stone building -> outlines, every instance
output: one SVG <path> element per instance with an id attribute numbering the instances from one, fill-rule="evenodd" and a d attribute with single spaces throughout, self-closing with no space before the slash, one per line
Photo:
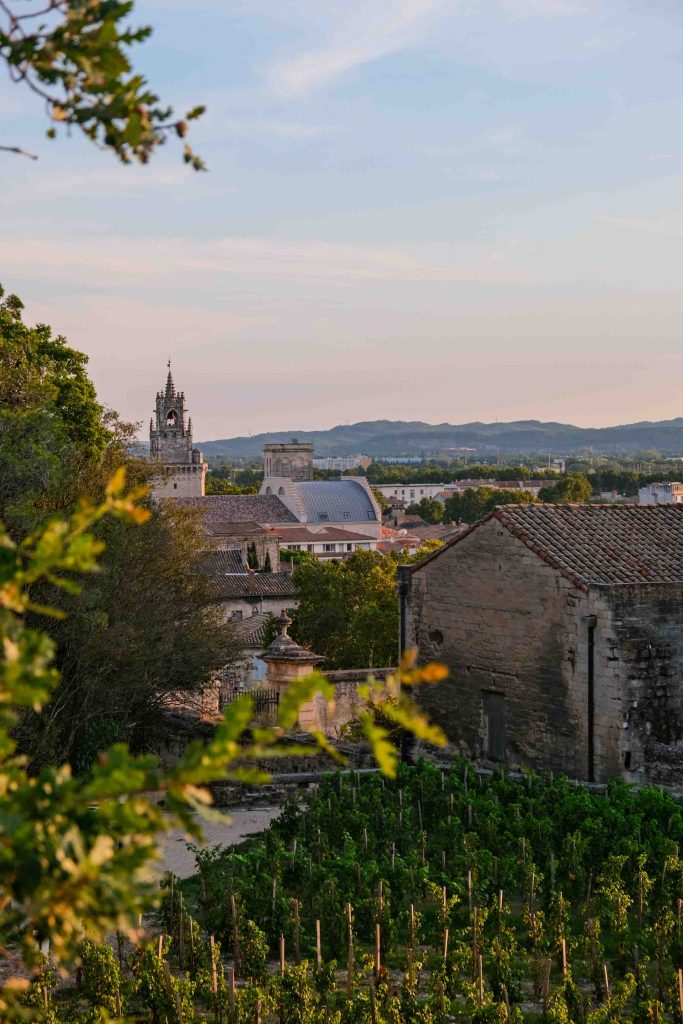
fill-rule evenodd
<path id="1" fill-rule="evenodd" d="M 264 448 L 264 477 L 276 477 L 287 478 L 297 481 L 310 481 L 314 479 L 313 464 L 313 456 L 314 448 L 312 443 L 301 443 L 295 439 L 287 443 L 265 443 Z"/>
<path id="2" fill-rule="evenodd" d="M 306 526 L 309 531 L 315 532 L 332 528 L 362 535 L 366 541 L 379 540 L 381 536 L 381 510 L 365 477 L 344 477 L 338 480 L 324 481 L 298 481 L 291 478 L 266 476 L 259 492 L 262 497 L 277 498 L 289 511 L 295 522 Z"/>
<path id="3" fill-rule="evenodd" d="M 421 661 L 436 660 L 450 667 L 450 677 L 434 688 L 424 688 L 420 700 L 443 727 L 456 750 L 472 758 L 557 770 L 581 779 L 602 781 L 619 774 L 628 780 L 683 784 L 683 507 L 622 505 L 502 506 L 414 566 L 399 567 L 402 646 L 418 645 Z"/>
<path id="4" fill-rule="evenodd" d="M 160 464 L 160 473 L 152 488 L 155 498 L 203 496 L 205 492 L 206 465 L 201 452 L 193 447 L 191 418 L 186 420 L 187 412 L 184 393 L 176 391 L 170 368 L 170 360 L 165 390 L 157 393 L 154 418 L 150 420 L 150 459 Z"/>

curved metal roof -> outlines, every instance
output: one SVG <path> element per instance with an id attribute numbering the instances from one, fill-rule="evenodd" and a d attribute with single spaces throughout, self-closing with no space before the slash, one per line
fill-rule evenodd
<path id="1" fill-rule="evenodd" d="M 354 522 L 369 521 L 376 521 L 376 513 L 368 493 L 356 480 L 339 480 L 337 481 L 312 481 L 300 482 L 296 484 L 308 522 L 330 522 L 341 523 L 346 520 Z"/>

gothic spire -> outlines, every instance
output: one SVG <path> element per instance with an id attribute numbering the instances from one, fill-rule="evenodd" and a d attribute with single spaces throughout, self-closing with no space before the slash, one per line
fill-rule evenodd
<path id="1" fill-rule="evenodd" d="M 166 384 L 165 396 L 167 401 L 173 401 L 175 398 L 175 388 L 171 371 L 171 362 L 170 357 L 167 364 L 168 368 L 168 372 Z"/>

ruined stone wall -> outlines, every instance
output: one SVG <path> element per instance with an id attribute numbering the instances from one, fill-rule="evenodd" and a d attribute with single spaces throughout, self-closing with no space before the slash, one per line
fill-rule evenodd
<path id="1" fill-rule="evenodd" d="M 412 573 L 407 618 L 408 643 L 418 643 L 421 661 L 436 660 L 450 666 L 450 677 L 438 686 L 421 688 L 420 700 L 446 732 L 456 750 L 477 760 L 491 760 L 492 717 L 491 700 L 502 706 L 504 722 L 504 760 L 512 766 L 524 764 L 561 771 L 578 778 L 587 778 L 586 616 L 589 612 L 588 596 L 555 571 L 492 518 Z"/>
<path id="2" fill-rule="evenodd" d="M 612 719 L 610 729 L 618 734 L 618 770 L 627 780 L 679 786 L 683 783 L 683 584 L 640 584 L 606 588 L 591 588 L 591 602 L 594 608 L 603 610 L 598 616 L 596 660 L 596 697 L 601 709 L 601 717 Z M 618 703 L 613 696 L 615 681 L 619 686 Z M 604 696 L 612 693 L 612 708 Z"/>

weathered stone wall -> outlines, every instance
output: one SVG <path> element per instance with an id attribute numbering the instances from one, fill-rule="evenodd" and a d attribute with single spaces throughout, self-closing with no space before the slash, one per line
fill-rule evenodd
<path id="1" fill-rule="evenodd" d="M 603 609 L 603 614 L 598 616 L 596 662 L 596 697 L 605 713 L 611 716 L 610 728 L 618 737 L 618 761 L 621 774 L 632 781 L 650 781 L 679 787 L 683 781 L 683 584 L 640 584 L 632 586 L 590 588 L 593 607 Z M 612 694 L 612 708 L 605 698 L 605 691 Z M 619 690 L 617 700 L 613 692 L 616 683 Z"/>
<path id="2" fill-rule="evenodd" d="M 207 467 L 204 463 L 173 466 L 165 466 L 153 483 L 152 488 L 153 493 L 156 498 L 173 497 L 178 498 L 183 497 L 200 497 L 205 495 L 205 479 Z"/>
<path id="3" fill-rule="evenodd" d="M 422 687 L 420 699 L 460 753 L 478 760 L 489 760 L 487 704 L 491 693 L 503 696 L 505 761 L 512 766 L 525 764 L 561 771 L 578 778 L 586 778 L 587 712 L 585 673 L 587 642 L 584 621 L 589 609 L 587 597 L 492 519 L 415 571 L 408 600 L 407 641 L 418 644 L 421 660 L 441 661 L 450 667 L 450 677 L 436 687 Z"/>

